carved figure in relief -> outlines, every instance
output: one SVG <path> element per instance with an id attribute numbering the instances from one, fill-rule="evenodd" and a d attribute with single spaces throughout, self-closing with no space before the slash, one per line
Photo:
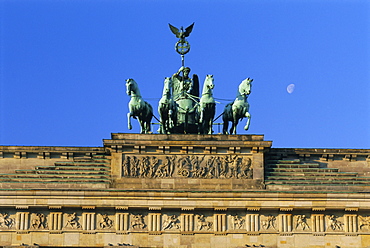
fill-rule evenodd
<path id="1" fill-rule="evenodd" d="M 77 217 L 75 212 L 71 214 L 68 214 L 67 217 L 67 222 L 65 226 L 65 227 L 69 227 L 74 229 L 79 228 L 81 227 L 80 223 L 77 221 Z"/>
<path id="2" fill-rule="evenodd" d="M 251 168 L 251 159 L 247 157 L 243 157 L 235 155 L 217 156 L 196 155 L 188 156 L 189 155 L 182 156 L 177 160 L 177 155 L 167 156 L 163 159 L 161 159 L 155 156 L 141 156 L 139 157 L 126 155 L 122 163 L 122 177 L 155 178 L 165 178 L 172 177 L 176 167 L 177 167 L 176 174 L 181 177 L 202 178 L 228 178 L 251 179 L 253 176 L 253 171 Z"/>
<path id="3" fill-rule="evenodd" d="M 157 168 L 155 170 L 154 177 L 162 178 L 167 177 L 172 177 L 175 165 L 176 156 L 174 155 L 172 156 L 166 156 L 164 164 L 163 162 L 159 164 Z M 157 158 L 157 162 L 155 160 L 154 162 L 159 163 L 159 161 Z M 153 162 L 151 163 L 153 164 Z"/>
<path id="4" fill-rule="evenodd" d="M 240 178 L 244 178 L 251 179 L 253 175 L 250 167 L 251 165 L 251 159 L 249 158 L 241 158 L 240 172 L 238 176 Z"/>
<path id="5" fill-rule="evenodd" d="M 144 229 L 146 225 L 145 226 L 143 215 L 139 214 L 135 215 L 132 215 L 131 228 L 135 229 L 137 228 Z"/>
<path id="6" fill-rule="evenodd" d="M 232 224 L 234 229 L 242 229 L 243 225 L 245 220 L 241 217 L 237 215 L 233 216 L 232 217 Z"/>
<path id="7" fill-rule="evenodd" d="M 211 157 L 207 159 L 206 163 L 208 174 L 207 172 L 206 178 L 211 178 L 218 177 L 218 169 L 216 163 L 215 165 L 215 161 L 216 157 L 212 156 Z"/>
<path id="8" fill-rule="evenodd" d="M 206 230 L 210 230 L 212 226 L 212 223 L 208 221 L 207 222 L 204 216 L 205 215 L 200 215 L 197 217 L 198 221 L 198 230 L 203 230 L 201 229 L 206 228 Z"/>
<path id="9" fill-rule="evenodd" d="M 113 227 L 113 221 L 109 218 L 107 214 L 102 214 L 102 218 L 99 223 L 100 228 L 103 229 L 108 229 Z"/>
<path id="10" fill-rule="evenodd" d="M 135 177 L 137 177 L 138 176 L 140 172 L 140 168 L 141 160 L 140 160 L 135 156 L 133 156 L 131 160 L 131 166 L 133 167 L 131 167 L 133 171 L 132 173 L 134 174 L 131 174 Z"/>
<path id="11" fill-rule="evenodd" d="M 154 156 L 150 157 L 150 159 L 149 166 L 147 176 L 149 178 L 153 178 L 154 176 L 154 174 L 156 170 L 157 165 L 159 161 L 159 159 Z"/>
<path id="12" fill-rule="evenodd" d="M 173 175 L 173 173 L 175 169 L 176 160 L 176 156 L 174 155 L 170 157 L 170 163 L 168 167 L 169 175 L 169 177 L 172 177 Z"/>
<path id="13" fill-rule="evenodd" d="M 367 217 L 359 217 L 359 228 L 362 229 L 364 227 L 368 227 L 366 228 L 370 229 L 370 216 L 365 216 Z"/>
<path id="14" fill-rule="evenodd" d="M 300 226 L 302 229 L 303 230 L 307 229 L 305 228 L 309 229 L 309 225 L 307 224 L 307 220 L 305 215 L 297 215 L 296 217 L 297 221 L 296 224 L 296 228 L 297 230 Z"/>
<path id="15" fill-rule="evenodd" d="M 199 156 L 192 156 L 191 161 L 193 169 L 191 172 L 192 172 L 192 177 L 195 178 L 201 178 L 203 177 L 205 173 L 205 169 L 201 164 L 204 158 L 204 155 L 201 160 L 200 158 L 199 160 Z"/>
<path id="16" fill-rule="evenodd" d="M 225 178 L 227 177 L 227 173 L 228 165 L 231 161 L 228 159 L 231 157 L 227 156 L 221 156 L 220 158 L 219 156 L 220 164 L 220 169 L 219 174 L 220 178 Z"/>
<path id="17" fill-rule="evenodd" d="M 198 165 L 200 166 L 195 167 L 193 171 L 192 169 L 193 175 L 192 177 L 195 178 L 204 178 L 206 174 L 206 168 L 202 166 Z"/>
<path id="18" fill-rule="evenodd" d="M 238 173 L 240 158 L 237 156 L 235 156 L 231 158 L 231 163 L 229 163 L 229 167 L 228 178 L 238 178 Z"/>
<path id="19" fill-rule="evenodd" d="M 31 227 L 35 229 L 46 228 L 46 222 L 45 224 L 46 220 L 45 215 L 41 213 L 36 213 L 33 217 L 31 221 Z"/>
<path id="20" fill-rule="evenodd" d="M 9 215 L 6 213 L 0 213 L 0 227 L 4 227 L 11 228 L 15 223 L 14 219 L 13 218 L 9 218 Z"/>
<path id="21" fill-rule="evenodd" d="M 140 167 L 139 169 L 140 177 L 147 177 L 149 166 L 149 157 L 147 156 L 145 156 L 139 159 L 140 161 Z"/>
<path id="22" fill-rule="evenodd" d="M 156 169 L 154 177 L 162 178 L 167 177 L 168 177 L 169 174 L 168 169 L 169 163 L 171 163 L 169 158 L 170 157 L 166 156 L 166 162 L 164 163 L 159 164 L 157 169 Z"/>
<path id="23" fill-rule="evenodd" d="M 180 229 L 180 225 L 177 223 L 181 222 L 179 221 L 177 216 L 175 215 L 170 215 L 172 216 L 167 216 L 167 218 L 164 222 L 162 228 L 164 230 L 173 228 Z"/>
<path id="24" fill-rule="evenodd" d="M 189 177 L 190 175 L 191 164 L 191 160 L 190 160 L 189 156 L 185 156 L 181 158 L 180 158 L 178 162 L 178 170 L 177 174 L 180 176 L 185 177 Z"/>
<path id="25" fill-rule="evenodd" d="M 337 220 L 337 217 L 334 215 L 329 215 L 328 218 L 328 227 L 332 229 L 333 230 L 338 230 L 342 229 L 342 227 L 343 223 Z"/>
<path id="26" fill-rule="evenodd" d="M 130 157 L 128 156 L 126 156 L 123 162 L 123 176 L 127 176 L 126 177 L 130 176 L 130 166 L 131 162 L 130 161 Z"/>
<path id="27" fill-rule="evenodd" d="M 275 216 L 269 215 L 270 216 L 266 216 L 266 220 L 261 220 L 261 224 L 262 228 L 264 228 L 265 230 L 269 230 L 267 229 L 272 228 L 276 230 L 275 226 L 276 218 Z"/>

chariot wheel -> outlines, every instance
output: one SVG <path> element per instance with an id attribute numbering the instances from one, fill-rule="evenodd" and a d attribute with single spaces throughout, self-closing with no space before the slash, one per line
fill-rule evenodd
<path id="1" fill-rule="evenodd" d="M 181 169 L 178 171 L 178 175 L 182 176 L 183 177 L 189 177 L 190 173 L 190 171 L 185 169 Z"/>

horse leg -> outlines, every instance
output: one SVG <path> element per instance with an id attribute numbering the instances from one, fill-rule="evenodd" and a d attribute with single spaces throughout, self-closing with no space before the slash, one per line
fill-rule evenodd
<path id="1" fill-rule="evenodd" d="M 244 128 L 246 130 L 250 129 L 249 128 L 251 116 L 249 112 L 246 112 L 245 117 L 247 118 L 247 122 Z"/>
<path id="2" fill-rule="evenodd" d="M 229 122 L 228 121 L 224 121 L 223 126 L 223 134 L 229 134 L 228 130 Z"/>
<path id="3" fill-rule="evenodd" d="M 230 134 L 232 134 L 236 135 L 236 131 L 239 120 L 239 119 L 236 112 L 233 112 L 233 117 L 232 126 L 230 130 Z"/>
<path id="4" fill-rule="evenodd" d="M 208 122 L 208 134 L 212 134 L 213 132 L 213 118 L 211 117 Z"/>
<path id="5" fill-rule="evenodd" d="M 164 126 L 164 122 L 163 113 L 160 112 L 160 125 L 158 131 L 160 134 L 164 134 L 165 133 L 164 130 L 165 129 Z"/>
<path id="6" fill-rule="evenodd" d="M 141 129 L 140 133 L 143 134 L 147 133 L 146 132 L 146 125 L 145 121 L 140 118 L 138 118 L 138 121 L 140 125 Z"/>
<path id="7" fill-rule="evenodd" d="M 172 130 L 173 124 L 172 118 L 173 112 L 170 108 L 168 111 L 167 124 L 168 122 L 168 129 L 167 133 L 171 128 Z"/>
<path id="8" fill-rule="evenodd" d="M 216 104 L 212 103 L 210 105 L 210 111 L 207 124 L 208 124 L 208 130 L 207 128 L 208 134 L 213 134 L 213 121 L 215 114 L 215 105 Z"/>
<path id="9" fill-rule="evenodd" d="M 223 116 L 223 134 L 229 134 L 228 131 L 228 126 L 229 122 L 226 116 L 226 114 L 224 111 Z"/>
<path id="10" fill-rule="evenodd" d="M 131 117 L 132 115 L 130 111 L 127 115 L 128 121 L 128 129 L 131 130 L 132 128 L 131 121 Z"/>
<path id="11" fill-rule="evenodd" d="M 203 123 L 204 119 L 204 113 L 205 109 L 202 105 L 201 103 L 199 110 L 200 115 L 199 116 L 199 123 Z"/>
<path id="12" fill-rule="evenodd" d="M 149 119 L 144 121 L 145 133 L 150 133 L 151 129 L 151 120 Z"/>
<path id="13" fill-rule="evenodd" d="M 200 106 L 199 112 L 198 127 L 198 133 L 201 134 L 205 134 L 206 132 L 206 128 L 205 130 L 206 126 L 204 120 L 204 109 L 201 107 Z"/>
<path id="14" fill-rule="evenodd" d="M 166 118 L 162 121 L 164 121 L 163 125 L 164 123 L 164 131 L 163 129 L 164 133 L 164 134 L 168 134 L 169 132 L 169 116 L 167 112 Z"/>

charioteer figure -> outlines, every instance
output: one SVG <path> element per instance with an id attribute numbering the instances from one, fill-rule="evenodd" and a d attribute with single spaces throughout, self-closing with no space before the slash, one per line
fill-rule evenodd
<path id="1" fill-rule="evenodd" d="M 172 77 L 173 86 L 173 90 L 174 100 L 176 100 L 182 97 L 185 97 L 186 93 L 191 94 L 193 89 L 193 81 L 190 77 L 189 79 L 189 74 L 191 70 L 189 67 L 186 67 L 182 66 Z M 181 74 L 182 71 L 182 76 Z"/>

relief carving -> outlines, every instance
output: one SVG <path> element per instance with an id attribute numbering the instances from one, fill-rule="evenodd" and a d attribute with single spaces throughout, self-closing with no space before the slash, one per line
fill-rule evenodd
<path id="1" fill-rule="evenodd" d="M 276 217 L 271 215 L 268 216 L 267 215 L 265 220 L 261 220 L 261 224 L 262 228 L 265 228 L 263 229 L 267 230 L 271 228 L 275 229 L 276 231 L 275 223 L 276 225 L 275 221 L 276 223 Z"/>
<path id="2" fill-rule="evenodd" d="M 245 221 L 243 218 L 237 215 L 233 216 L 231 216 L 231 218 L 233 229 L 242 229 Z"/>
<path id="3" fill-rule="evenodd" d="M 66 228 L 70 227 L 68 228 L 76 229 L 81 227 L 81 226 L 77 219 L 76 213 L 75 212 L 71 214 L 67 214 L 67 222 L 65 226 Z"/>
<path id="4" fill-rule="evenodd" d="M 125 157 L 122 163 L 122 176 L 125 177 L 152 178 L 169 178 L 174 177 L 197 178 L 226 178 L 249 179 L 253 179 L 253 170 L 251 167 L 251 158 L 236 155 L 214 156 L 205 155 L 181 156 L 172 155 L 172 156 L 159 157 L 153 156 L 125 156 Z"/>
<path id="5" fill-rule="evenodd" d="M 146 227 L 146 223 L 145 225 L 143 215 L 139 214 L 135 215 L 132 215 L 131 228 L 136 229 L 143 229 Z"/>
<path id="6" fill-rule="evenodd" d="M 296 218 L 297 219 L 296 226 L 297 231 L 299 228 L 303 230 L 307 229 L 305 228 L 309 229 L 309 225 L 307 223 L 307 219 L 305 215 L 297 215 Z"/>
<path id="7" fill-rule="evenodd" d="M 363 228 L 364 227 L 368 229 L 369 231 L 370 229 L 370 216 L 367 216 L 363 217 L 359 217 L 359 227 L 361 231 Z"/>
<path id="8" fill-rule="evenodd" d="M 335 230 L 339 230 L 342 229 L 343 223 L 337 220 L 338 217 L 334 215 L 330 215 L 326 216 L 328 217 L 328 228 L 330 228 L 335 231 Z"/>
<path id="9" fill-rule="evenodd" d="M 203 228 L 207 230 L 210 230 L 212 226 L 212 222 L 206 221 L 205 217 L 203 216 L 205 215 L 198 215 L 197 218 L 197 223 L 198 229 L 199 231 L 203 229 Z"/>
<path id="10" fill-rule="evenodd" d="M 161 178 L 172 177 L 174 172 L 176 156 L 166 156 L 165 160 L 167 160 L 163 163 L 159 164 L 157 170 L 156 168 L 155 177 L 157 178 Z"/>
<path id="11" fill-rule="evenodd" d="M 15 222 L 14 218 L 10 218 L 8 214 L 6 213 L 0 213 L 0 227 L 3 227 L 10 228 L 14 226 Z"/>
<path id="12" fill-rule="evenodd" d="M 32 216 L 31 223 L 31 227 L 35 229 L 43 229 L 47 228 L 46 219 L 44 214 L 42 213 L 36 213 Z"/>
<path id="13" fill-rule="evenodd" d="M 109 229 L 113 227 L 113 221 L 109 218 L 107 214 L 101 214 L 101 219 L 99 223 L 100 228 L 103 229 Z"/>
<path id="14" fill-rule="evenodd" d="M 178 170 L 177 174 L 182 177 L 189 177 L 190 175 L 191 165 L 192 163 L 190 159 L 190 156 L 182 156 L 178 161 Z"/>
<path id="15" fill-rule="evenodd" d="M 162 228 L 163 230 L 170 229 L 174 229 L 172 228 L 179 229 L 180 229 L 180 224 L 179 226 L 180 220 L 179 222 L 178 216 L 174 215 L 170 215 L 172 216 L 167 216 L 167 218 L 164 222 Z"/>

